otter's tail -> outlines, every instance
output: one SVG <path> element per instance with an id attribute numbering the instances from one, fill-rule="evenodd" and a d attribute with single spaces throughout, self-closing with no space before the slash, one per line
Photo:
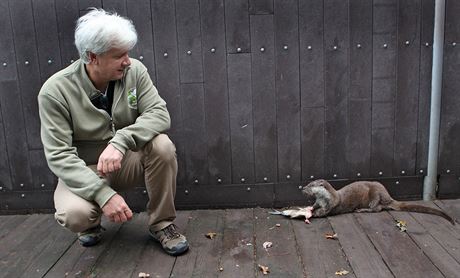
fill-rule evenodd
<path id="1" fill-rule="evenodd" d="M 439 209 L 432 208 L 428 206 L 421 205 L 415 204 L 410 204 L 403 202 L 394 201 L 393 203 L 389 205 L 390 208 L 394 210 L 423 213 L 431 214 L 443 217 L 454 225 L 455 225 L 455 220 L 443 211 Z"/>

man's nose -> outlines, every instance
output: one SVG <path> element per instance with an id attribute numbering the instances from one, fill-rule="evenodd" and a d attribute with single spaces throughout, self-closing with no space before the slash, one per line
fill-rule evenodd
<path id="1" fill-rule="evenodd" d="M 126 55 L 124 60 L 122 61 L 122 65 L 125 67 L 130 66 L 131 62 L 128 55 Z"/>

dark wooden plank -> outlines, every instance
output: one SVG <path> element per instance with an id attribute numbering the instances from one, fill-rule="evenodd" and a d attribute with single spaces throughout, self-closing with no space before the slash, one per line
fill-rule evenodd
<path id="1" fill-rule="evenodd" d="M 28 213 L 36 213 L 41 212 L 48 213 L 54 211 L 53 200 L 53 196 L 54 190 L 35 190 L 31 191 L 18 189 L 13 191 L 4 191 L 0 192 L 0 210 L 4 211 L 4 213 L 9 214 L 15 213 L 19 214 Z"/>
<path id="2" fill-rule="evenodd" d="M 421 17 L 421 41 L 422 45 L 420 51 L 420 67 L 419 90 L 418 123 L 417 134 L 417 141 L 416 174 L 424 174 L 427 170 L 429 131 L 431 96 L 432 55 L 433 51 L 432 47 L 433 43 L 434 15 L 434 0 L 422 0 Z"/>
<path id="3" fill-rule="evenodd" d="M 8 257 L 14 251 L 19 249 L 21 244 L 29 238 L 35 232 L 34 230 L 41 226 L 45 226 L 44 223 L 47 223 L 49 215 L 43 215 L 35 214 L 30 216 L 17 226 L 9 232 L 6 236 L 2 238 L 0 242 L 2 247 L 0 250 L 0 256 L 2 267 L 9 264 L 3 262 L 3 258 Z M 47 227 L 51 225 L 47 225 Z"/>
<path id="4" fill-rule="evenodd" d="M 117 233 L 116 237 L 111 241 L 110 245 L 93 266 L 90 272 L 90 276 L 103 277 L 131 277 L 141 253 L 143 245 L 145 244 L 146 240 L 151 240 L 148 231 L 148 224 L 147 226 L 148 216 L 145 214 L 135 214 L 130 222 L 125 222 Z"/>
<path id="5" fill-rule="evenodd" d="M 32 189 L 32 179 L 29 161 L 28 158 L 28 148 L 25 131 L 26 127 L 24 123 L 24 117 L 22 111 L 22 103 L 20 98 L 20 94 L 16 80 L 9 81 L 0 81 L 0 98 L 2 119 L 5 132 L 5 139 L 11 176 L 11 182 L 7 183 L 7 178 L 4 185 L 10 190 L 17 189 Z"/>
<path id="6" fill-rule="evenodd" d="M 284 1 L 274 1 L 275 46 L 275 78 L 277 102 L 276 117 L 277 115 L 278 171 L 278 181 L 282 182 L 291 180 L 300 182 L 301 166 L 300 125 L 300 103 L 299 72 L 299 48 L 298 5 L 297 1 L 289 0 Z"/>
<path id="7" fill-rule="evenodd" d="M 299 1 L 299 21 L 300 63 L 301 100 L 301 108 L 320 107 L 324 107 L 324 52 L 323 44 L 324 26 L 324 19 L 323 2 L 314 0 Z M 302 116 L 302 120 L 307 117 Z"/>
<path id="8" fill-rule="evenodd" d="M 57 183 L 57 179 L 48 167 L 45 156 L 43 150 L 33 150 L 29 151 L 29 155 L 31 171 L 34 181 L 33 179 L 34 188 L 42 190 L 54 190 Z"/>
<path id="9" fill-rule="evenodd" d="M 299 2 L 299 15 L 300 69 L 301 107 L 301 158 L 302 172 L 301 179 L 305 180 L 311 177 L 320 177 L 324 175 L 324 93 L 324 73 L 323 22 L 324 13 L 322 1 L 307 0 Z"/>
<path id="10" fill-rule="evenodd" d="M 184 83 L 203 82 L 202 48 L 201 45 L 200 20 L 200 11 L 199 0 L 176 0 L 176 9 L 177 31 L 179 58 L 180 82 Z"/>
<path id="11" fill-rule="evenodd" d="M 255 182 L 273 182 L 278 180 L 277 173 L 277 159 L 276 116 L 274 112 L 276 109 L 276 100 L 274 79 L 275 75 L 274 52 L 274 40 L 273 19 L 273 15 L 258 15 L 250 17 L 251 28 L 252 78 L 252 104 L 254 127 L 254 140 Z"/>
<path id="12" fill-rule="evenodd" d="M 431 234 L 429 228 L 426 228 L 418 222 L 407 212 L 390 212 L 394 219 L 406 221 L 407 229 L 407 233 L 411 238 L 441 272 L 446 277 L 457 277 L 460 270 L 460 265 L 446 250 L 439 242 L 439 238 L 443 238 L 446 236 L 440 236 L 435 234 Z"/>
<path id="13" fill-rule="evenodd" d="M 4 237 L 6 236 L 12 231 L 29 217 L 28 215 L 9 215 L 3 216 L 4 215 L 0 216 L 0 240 Z"/>
<path id="14" fill-rule="evenodd" d="M 179 69 L 178 66 L 177 41 L 175 11 L 174 2 L 166 0 L 151 2 L 153 24 L 154 48 L 156 61 L 157 86 L 160 94 L 168 104 L 168 108 L 171 118 L 171 129 L 168 133 L 173 141 L 176 145 L 179 169 L 178 176 L 178 184 L 183 186 L 186 182 L 185 177 L 185 150 L 183 145 L 186 139 L 182 137 L 182 116 L 180 102 Z"/>
<path id="15" fill-rule="evenodd" d="M 460 148 L 456 148 L 456 140 L 460 135 L 460 126 L 457 109 L 460 104 L 460 95 L 456 92 L 460 85 L 460 80 L 457 74 L 460 69 L 460 63 L 458 63 L 458 47 L 454 43 L 458 44 L 458 40 L 460 32 L 460 21 L 456 19 L 459 11 L 460 13 L 460 2 L 456 1 L 447 1 L 446 6 L 445 44 L 444 50 L 443 79 L 441 110 L 439 153 L 438 171 L 445 174 L 449 169 L 451 173 L 460 174 L 460 162 L 458 158 L 460 157 Z"/>
<path id="16" fill-rule="evenodd" d="M 14 41 L 18 70 L 19 85 L 20 93 L 15 95 L 20 97 L 22 101 L 23 114 L 26 119 L 25 123 L 26 139 L 29 148 L 38 149 L 42 146 L 40 138 L 40 123 L 38 115 L 38 104 L 36 99 L 37 93 L 40 88 L 40 74 L 38 62 L 38 56 L 36 47 L 37 43 L 34 26 L 31 1 L 27 0 L 10 1 L 9 4 L 10 9 Z"/>
<path id="17" fill-rule="evenodd" d="M 61 255 L 75 240 L 75 235 L 64 229 L 57 224 L 52 215 L 33 215 L 25 221 L 1 241 L 2 247 L 0 255 L 3 270 L 0 274 L 0 277 L 42 277 Z"/>
<path id="18" fill-rule="evenodd" d="M 46 0 L 44 1 L 33 1 L 33 12 L 38 51 L 40 76 L 42 83 L 62 67 L 60 53 L 56 50 L 60 48 L 58 34 L 57 18 L 55 8 L 55 0 Z"/>
<path id="19" fill-rule="evenodd" d="M 423 276 L 430 277 L 443 277 L 442 273 L 437 269 L 429 259 L 410 238 L 407 234 L 401 233 L 395 225 L 394 220 L 388 213 L 369 213 L 355 214 L 357 219 L 381 256 L 395 277 L 419 277 Z"/>
<path id="20" fill-rule="evenodd" d="M 454 226 L 444 219 L 438 216 L 431 215 L 418 213 L 411 213 L 411 214 L 437 241 L 446 251 L 451 256 L 458 262 L 456 268 L 460 267 L 459 263 L 460 261 L 460 229 L 457 224 Z M 420 202 L 434 207 L 438 208 L 436 205 L 424 202 Z"/>
<path id="21" fill-rule="evenodd" d="M 337 233 L 342 248 L 354 272 L 357 277 L 392 277 L 392 274 L 368 237 L 358 222 L 352 214 L 338 215 L 340 216 L 328 217 L 335 233 Z"/>
<path id="22" fill-rule="evenodd" d="M 349 52 L 349 31 L 348 4 L 346 1 L 334 0 L 324 0 L 324 38 L 325 60 L 325 103 L 326 107 L 325 114 L 325 172 L 326 177 L 344 177 L 348 172 L 348 167 L 346 159 L 336 159 L 346 157 L 346 143 L 347 133 L 350 132 L 347 121 L 347 117 L 349 109 L 347 101 L 348 99 L 348 81 L 349 71 L 348 67 L 349 61 L 348 50 Z"/>
<path id="23" fill-rule="evenodd" d="M 203 184 L 207 184 L 209 176 L 207 169 L 207 153 L 208 153 L 206 141 L 204 106 L 204 90 L 202 84 L 181 84 L 181 102 L 183 118 L 183 131 L 184 141 L 187 184 L 198 183 Z"/>
<path id="24" fill-rule="evenodd" d="M 365 0 L 349 1 L 350 39 L 350 72 L 348 110 L 349 131 L 347 135 L 347 143 L 346 156 L 349 169 L 347 175 L 350 177 L 369 177 L 370 173 L 371 137 L 371 130 L 372 112 L 371 108 L 372 78 L 372 46 L 372 2 Z"/>
<path id="25" fill-rule="evenodd" d="M 208 153 L 208 161 L 210 178 L 208 184 L 231 184 L 231 155 L 228 98 L 227 77 L 226 50 L 225 33 L 224 6 L 223 0 L 200 0 L 201 27 L 202 37 L 205 100 L 206 135 L 209 152 Z"/>
<path id="26" fill-rule="evenodd" d="M 349 168 L 347 176 L 359 178 L 367 177 L 371 176 L 370 171 L 371 146 L 372 122 L 372 115 L 371 99 L 350 99 L 348 105 L 348 111 L 349 131 L 347 137 L 347 148 L 346 155 L 350 169 Z"/>
<path id="27" fill-rule="evenodd" d="M 23 265 L 16 271 L 13 277 L 43 277 L 56 262 L 68 249 L 75 241 L 76 235 L 58 225 L 54 219 L 54 216 L 51 216 L 52 226 L 41 232 L 36 234 L 32 237 L 31 248 L 26 247 L 23 254 L 18 254 L 23 261 L 28 256 L 30 256 L 30 262 L 24 270 L 22 270 Z M 15 259 L 13 255 L 12 259 Z"/>
<path id="28" fill-rule="evenodd" d="M 0 181 L 0 187 L 1 187 L 0 191 L 5 190 L 8 188 L 12 188 L 12 182 L 11 171 L 8 157 L 6 139 L 6 135 L 8 131 L 5 129 L 1 113 L 0 114 L 0 177 L 2 177 Z M 0 100 L 0 112 L 2 111 L 1 104 L 1 97 Z"/>
<path id="29" fill-rule="evenodd" d="M 325 124 L 324 107 L 318 107 L 316 108 L 302 108 L 302 131 L 301 135 L 302 151 L 302 181 L 322 177 L 324 174 L 324 152 Z"/>
<path id="30" fill-rule="evenodd" d="M 144 242 L 144 246 L 141 254 L 138 261 L 135 269 L 132 273 L 132 278 L 139 278 L 138 274 L 142 272 L 150 274 L 150 277 L 169 277 L 170 273 L 171 273 L 176 260 L 176 258 L 165 253 L 162 249 L 160 245 L 152 239 L 149 239 Z M 177 217 L 174 222 L 177 226 L 180 232 L 186 236 L 188 231 L 187 229 L 189 220 L 192 214 L 192 211 L 177 211 Z M 183 255 L 187 257 L 187 254 Z"/>
<path id="31" fill-rule="evenodd" d="M 313 199 L 307 199 L 301 192 L 303 185 L 306 185 L 307 181 L 304 181 L 300 183 L 299 182 L 277 183 L 274 186 L 274 199 L 272 207 L 279 208 L 283 207 L 300 206 L 305 206 L 313 204 Z"/>
<path id="32" fill-rule="evenodd" d="M 13 34 L 10 16 L 8 1 L 0 1 L 0 11 L 4 16 L 0 18 L 0 30 L 2 35 L 2 39 L 0 41 L 0 61 L 1 65 L 0 70 L 0 81 L 17 80 L 17 71 L 15 50 L 14 47 Z"/>
<path id="33" fill-rule="evenodd" d="M 66 251 L 46 274 L 44 277 L 63 277 L 67 276 L 74 277 L 89 277 L 92 268 L 103 253 L 107 252 L 113 239 L 119 230 L 121 225 L 109 222 L 104 217 L 102 220 L 102 225 L 106 230 L 103 234 L 102 240 L 98 245 L 88 248 L 81 246 L 77 241 Z"/>
<path id="34" fill-rule="evenodd" d="M 371 176 L 377 176 L 392 177 L 392 173 L 393 147 L 393 136 L 389 134 L 394 131 L 394 105 L 390 102 L 381 103 L 373 102 L 372 107 L 372 130 L 371 163 Z"/>
<path id="35" fill-rule="evenodd" d="M 140 60 L 147 68 L 149 72 L 150 76 L 154 83 L 156 83 L 156 75 L 153 38 L 152 25 L 151 4 L 149 0 L 126 0 L 127 10 L 127 15 L 133 22 L 136 28 L 138 35 L 138 43 L 131 52 L 131 56 L 135 58 Z"/>
<path id="36" fill-rule="evenodd" d="M 199 210 L 193 212 L 187 228 L 187 238 L 190 245 L 190 249 L 186 255 L 177 257 L 171 277 L 214 277 L 218 275 L 219 271 L 219 255 L 222 249 L 224 222 L 224 210 Z M 214 232 L 218 234 L 214 239 L 210 239 L 204 236 L 210 232 Z"/>
<path id="37" fill-rule="evenodd" d="M 397 88 L 395 103 L 395 128 L 393 174 L 402 175 L 408 174 L 415 175 L 417 132 L 418 106 L 418 95 L 420 56 L 420 24 L 421 4 L 420 0 L 400 1 L 398 8 L 398 27 Z"/>
<path id="38" fill-rule="evenodd" d="M 120 15 L 123 16 L 127 16 L 127 5 L 126 0 L 102 0 L 102 5 L 104 9 L 105 10 L 109 12 L 115 12 Z"/>
<path id="39" fill-rule="evenodd" d="M 312 219 L 310 226 L 301 220 L 292 220 L 295 236 L 302 262 L 306 270 L 307 277 L 334 277 L 337 271 L 345 270 L 349 271 L 346 277 L 356 277 L 348 262 L 346 257 L 338 240 L 332 240 L 324 238 L 326 233 L 335 234 L 327 218 Z"/>
<path id="40" fill-rule="evenodd" d="M 248 0 L 225 0 L 225 11 L 226 33 L 226 39 L 227 53 L 246 53 L 250 51 L 250 30 L 249 23 L 248 4 Z"/>
<path id="41" fill-rule="evenodd" d="M 253 238 L 254 222 L 254 214 L 253 209 L 244 209 L 240 210 L 226 210 L 224 224 L 222 250 L 220 256 L 220 261 L 219 266 L 224 269 L 217 276 L 222 278 L 226 277 L 230 278 L 235 277 L 250 277 L 255 271 L 254 266 L 254 245 L 255 243 Z"/>
<path id="42" fill-rule="evenodd" d="M 257 266 L 258 264 L 269 267 L 270 273 L 269 275 L 275 277 L 294 277 L 305 276 L 305 270 L 300 261 L 298 256 L 295 237 L 291 220 L 285 217 L 278 215 L 272 215 L 268 214 L 268 210 L 258 208 L 254 209 L 255 221 L 255 239 L 256 259 L 255 264 L 257 277 L 263 277 L 262 272 Z M 272 247 L 265 249 L 263 246 L 264 242 L 273 242 Z M 279 228 L 275 224 L 280 224 Z"/>
<path id="43" fill-rule="evenodd" d="M 371 162 L 371 176 L 384 176 L 388 177 L 393 175 L 392 170 L 394 138 L 394 102 L 396 87 L 396 51 L 397 47 L 396 43 L 397 21 L 397 4 L 395 0 L 380 0 L 373 3 L 373 45 L 372 96 L 372 109 Z"/>
<path id="44" fill-rule="evenodd" d="M 249 13 L 252 14 L 273 14 L 273 0 L 249 0 Z"/>
<path id="45" fill-rule="evenodd" d="M 233 183 L 254 183 L 254 177 L 253 135 L 254 125 L 252 111 L 251 71 L 251 58 L 250 54 L 230 54 L 227 59 L 228 63 L 228 77 L 229 103 L 230 123 L 231 139 L 232 161 L 232 179 Z"/>
<path id="46" fill-rule="evenodd" d="M 372 2 L 364 0 L 354 0 L 349 3 L 350 17 L 350 71 L 350 91 L 349 93 L 350 99 L 371 99 L 372 79 L 372 57 L 372 35 L 373 9 Z"/>
<path id="47" fill-rule="evenodd" d="M 240 184 L 214 186 L 216 185 L 194 185 L 178 188 L 176 195 L 176 200 L 177 208 L 184 209 L 194 209 L 201 208 L 205 209 L 214 208 L 236 208 L 262 206 L 268 207 L 273 206 L 274 192 L 274 183 L 252 184 L 246 183 L 244 187 Z"/>
<path id="48" fill-rule="evenodd" d="M 102 0 L 78 0 L 79 10 L 79 16 L 83 16 L 85 14 L 90 10 L 88 9 L 94 7 L 97 8 L 102 8 Z"/>
<path id="49" fill-rule="evenodd" d="M 57 20 L 58 32 L 60 49 L 61 61 L 63 67 L 68 65 L 79 58 L 78 52 L 74 44 L 74 37 L 75 23 L 79 16 L 79 6 L 77 1 L 55 1 L 55 9 Z"/>
<path id="50" fill-rule="evenodd" d="M 17 71 L 15 51 L 13 41 L 13 34 L 12 25 L 10 19 L 10 13 L 7 0 L 0 2 L 0 11 L 4 16 L 0 18 L 1 33 L 3 38 L 0 42 L 0 57 L 1 61 L 0 88 L 0 129 L 0 153 L 1 157 L 0 168 L 0 174 L 2 178 L 0 184 L 3 190 L 11 189 L 21 184 L 26 185 L 29 189 L 32 185 L 32 180 L 27 155 L 27 146 L 24 122 L 22 110 L 22 104 L 19 96 Z"/>
<path id="51" fill-rule="evenodd" d="M 440 175 L 438 183 L 439 187 L 437 191 L 437 196 L 440 198 L 456 198 L 460 197 L 460 178 L 454 175 Z"/>
<path id="52" fill-rule="evenodd" d="M 451 216 L 457 220 L 457 221 L 460 220 L 460 203 L 459 199 L 452 199 L 448 200 L 440 200 L 434 201 L 437 206 L 438 206 L 447 212 Z"/>

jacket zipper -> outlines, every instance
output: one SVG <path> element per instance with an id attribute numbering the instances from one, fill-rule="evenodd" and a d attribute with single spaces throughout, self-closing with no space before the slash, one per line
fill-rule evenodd
<path id="1" fill-rule="evenodd" d="M 125 76 L 123 76 L 123 77 L 121 80 L 121 91 L 116 101 L 113 103 L 112 108 L 112 115 L 110 119 L 111 121 L 113 136 L 115 136 L 115 131 L 116 133 L 114 122 L 114 117 L 113 119 L 115 108 L 120 100 L 123 94 L 125 88 L 125 84 L 124 80 Z M 114 95 L 115 97 L 116 87 L 116 86 L 114 86 Z M 127 72 L 129 69 L 129 68 L 125 71 Z M 126 73 L 125 74 L 126 76 Z"/>

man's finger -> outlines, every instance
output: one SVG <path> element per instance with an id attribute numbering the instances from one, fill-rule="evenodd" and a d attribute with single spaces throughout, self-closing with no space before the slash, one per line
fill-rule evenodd
<path id="1" fill-rule="evenodd" d="M 114 166 L 112 161 L 109 161 L 105 164 L 107 164 L 107 172 L 105 173 L 110 173 L 114 171 Z"/>
<path id="2" fill-rule="evenodd" d="M 114 222 L 119 223 L 121 223 L 121 220 L 119 215 L 117 214 L 115 214 L 114 217 Z"/>
<path id="3" fill-rule="evenodd" d="M 121 169 L 121 161 L 116 161 L 114 164 L 114 171 Z"/>
<path id="4" fill-rule="evenodd" d="M 128 221 L 132 219 L 133 217 L 133 212 L 128 208 L 124 211 L 125 217 L 126 215 L 126 220 Z"/>
<path id="5" fill-rule="evenodd" d="M 127 218 L 127 220 L 131 220 L 133 216 L 133 214 L 131 210 L 129 209 L 128 208 L 125 212 L 125 214 Z"/>
<path id="6" fill-rule="evenodd" d="M 121 222 L 126 222 L 127 220 L 127 218 L 124 212 L 121 212 L 119 215 Z"/>
<path id="7" fill-rule="evenodd" d="M 97 168 L 96 168 L 99 173 L 103 173 L 103 169 L 101 160 L 99 160 L 97 166 Z"/>
<path id="8" fill-rule="evenodd" d="M 102 161 L 102 172 L 104 175 L 108 173 L 107 163 L 106 161 Z"/>

